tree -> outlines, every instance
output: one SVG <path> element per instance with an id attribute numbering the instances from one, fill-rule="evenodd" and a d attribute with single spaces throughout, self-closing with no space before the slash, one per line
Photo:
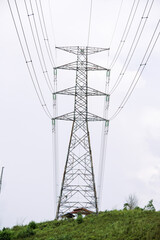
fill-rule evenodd
<path id="1" fill-rule="evenodd" d="M 150 200 L 146 206 L 145 205 L 144 210 L 153 211 L 155 211 L 155 208 L 153 204 L 153 200 L 154 199 Z"/>
<path id="2" fill-rule="evenodd" d="M 78 224 L 81 224 L 83 222 L 83 218 L 82 214 L 79 213 L 76 220 Z"/>
<path id="3" fill-rule="evenodd" d="M 134 194 L 130 194 L 127 200 L 126 199 L 126 203 L 124 205 L 124 209 L 127 210 L 131 210 L 136 208 L 138 204 L 138 200 L 136 196 Z"/>

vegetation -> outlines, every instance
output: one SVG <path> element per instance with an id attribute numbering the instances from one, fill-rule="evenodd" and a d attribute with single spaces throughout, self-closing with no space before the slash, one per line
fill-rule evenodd
<path id="1" fill-rule="evenodd" d="M 155 211 L 155 208 L 153 204 L 153 200 L 150 200 L 146 206 L 145 205 L 144 210 Z"/>
<path id="2" fill-rule="evenodd" d="M 124 209 L 127 210 L 132 210 L 136 208 L 137 208 L 138 204 L 138 201 L 136 196 L 131 194 L 130 194 L 127 200 L 126 199 L 126 203 L 124 205 Z"/>
<path id="3" fill-rule="evenodd" d="M 83 222 L 83 218 L 81 214 L 78 214 L 78 216 L 76 220 L 78 224 L 81 224 Z"/>
<path id="4" fill-rule="evenodd" d="M 81 240 L 135 240 L 160 240 L 160 212 L 156 212 L 153 206 L 152 199 L 144 209 L 136 208 L 132 210 L 119 210 L 100 212 L 98 216 L 96 215 L 89 215 L 83 218 L 80 214 L 76 219 L 69 219 L 57 221 L 57 220 L 42 223 L 38 223 L 32 222 L 25 226 L 15 226 L 11 229 L 3 229 L 0 233 L 0 240 Z"/>

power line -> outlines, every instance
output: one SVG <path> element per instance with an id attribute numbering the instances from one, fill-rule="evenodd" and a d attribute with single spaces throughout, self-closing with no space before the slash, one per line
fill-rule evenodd
<path id="1" fill-rule="evenodd" d="M 54 28 L 53 17 L 51 9 L 52 9 L 51 2 L 51 0 L 48 0 L 49 4 L 48 3 L 49 8 L 50 20 L 52 28 L 51 27 L 52 31 L 53 37 L 55 45 L 56 47 L 56 40 Z"/>
<path id="2" fill-rule="evenodd" d="M 39 36 L 38 29 L 35 17 L 35 15 L 33 15 L 34 23 L 35 27 L 38 40 L 39 44 L 39 46 L 41 46 L 40 40 L 38 39 L 40 39 Z M 46 69 L 46 66 L 44 56 L 42 52 L 43 52 L 42 49 L 42 47 L 40 47 L 42 55 L 43 59 L 43 61 Z M 33 13 L 34 13 L 32 2 L 31 0 L 30 1 L 30 5 Z M 48 49 L 46 44 L 46 40 L 45 42 L 46 50 L 47 50 L 47 54 L 49 54 L 48 50 L 46 49 Z M 54 61 L 53 59 L 53 63 L 52 67 L 54 67 L 55 66 Z M 43 30 L 42 32 L 43 37 L 45 40 L 45 37 L 43 33 Z M 38 16 L 39 18 L 39 14 L 38 12 Z M 41 27 L 41 22 L 40 25 Z M 47 37 L 48 39 L 48 34 Z M 49 42 L 48 43 L 49 45 Z"/>
<path id="3" fill-rule="evenodd" d="M 111 49 L 111 45 L 113 41 L 113 40 L 117 27 L 120 15 L 122 7 L 123 1 L 124 0 L 122 0 L 118 11 L 118 14 L 115 26 L 113 32 L 110 43 L 109 47 L 110 46 Z"/>
<path id="4" fill-rule="evenodd" d="M 49 111 L 44 99 L 41 88 L 40 87 L 38 79 L 33 63 L 31 56 L 31 55 L 28 44 L 27 40 L 23 26 L 19 10 L 17 3 L 17 2 L 18 1 L 14 0 L 16 7 L 17 12 L 21 27 L 22 31 L 26 46 L 27 46 L 27 50 L 29 55 L 30 61 L 27 63 L 31 63 L 32 68 L 36 81 L 40 94 L 41 97 L 43 102 L 42 106 L 44 107 L 45 106 L 47 111 L 51 118 L 51 116 L 52 116 Z"/>
<path id="5" fill-rule="evenodd" d="M 40 40 L 37 27 L 34 15 L 34 12 L 32 11 L 32 13 L 30 15 L 29 12 L 27 5 L 26 0 L 24 0 L 26 10 L 28 17 L 30 27 L 33 39 L 37 54 L 41 68 L 42 72 L 48 87 L 51 92 L 53 92 L 53 89 L 50 78 L 49 77 L 48 71 L 46 65 L 42 48 L 40 41 Z M 37 37 L 40 50 L 40 54 L 39 51 L 37 44 L 36 39 L 34 32 L 33 25 L 32 27 L 31 17 L 33 18 L 34 26 L 36 31 L 36 35 Z M 32 6 L 31 5 L 31 10 L 33 10 Z M 40 55 L 41 52 L 41 57 Z M 42 56 L 42 61 L 41 59 Z"/>
<path id="6" fill-rule="evenodd" d="M 3 176 L 4 168 L 3 166 L 1 170 L 0 181 L 0 194 L 1 192 L 2 184 Z"/>
<path id="7" fill-rule="evenodd" d="M 87 46 L 89 45 L 90 35 L 91 22 L 92 14 L 92 0 L 90 2 L 90 13 L 89 20 L 88 33 Z"/>
<path id="8" fill-rule="evenodd" d="M 42 33 L 46 48 L 49 59 L 52 66 L 53 67 L 55 67 L 55 64 L 51 49 L 49 40 L 47 31 L 44 17 L 43 10 L 41 2 L 41 0 L 39 0 L 40 7 L 40 11 L 38 5 L 37 0 L 35 0 L 36 6 L 37 11 L 40 25 Z M 40 16 L 40 12 L 41 10 L 41 14 Z M 42 15 L 42 19 L 41 21 L 41 17 Z M 30 1 L 31 3 L 31 0 Z"/>
<path id="9" fill-rule="evenodd" d="M 123 78 L 126 71 L 129 65 L 137 47 L 143 32 L 145 26 L 149 16 L 151 10 L 154 2 L 154 0 L 152 0 L 151 4 L 147 13 L 145 17 L 145 13 L 149 2 L 149 0 L 148 0 L 146 4 L 140 21 L 137 29 L 135 34 L 131 45 L 125 61 L 122 68 L 120 73 L 115 83 L 110 91 L 110 94 L 112 94 L 116 89 L 120 83 Z"/>
<path id="10" fill-rule="evenodd" d="M 51 58 L 53 62 L 54 68 L 55 66 L 55 64 L 53 56 L 51 49 L 51 48 L 48 35 L 47 30 L 47 29 L 44 16 L 43 9 L 42 5 L 41 0 L 39 0 L 40 4 L 40 6 L 42 17 L 44 27 L 47 39 L 48 39 L 48 45 Z"/>
<path id="11" fill-rule="evenodd" d="M 155 35 L 157 31 L 158 27 L 160 23 L 160 20 L 159 20 L 154 31 L 152 36 L 150 40 L 144 55 L 137 71 L 129 88 L 127 92 L 120 105 L 116 111 L 112 116 L 110 119 L 111 120 L 113 120 L 120 112 L 122 110 L 129 99 L 139 80 L 147 64 L 150 57 L 157 42 L 160 35 L 160 31 L 155 38 Z M 154 40 L 154 42 L 152 41 Z"/>
<path id="12" fill-rule="evenodd" d="M 109 123 L 110 122 L 104 122 L 102 126 L 101 140 L 100 155 L 99 167 L 98 182 L 98 187 L 99 209 L 101 206 L 101 198 L 103 186 L 104 175 L 105 165 L 106 155 L 108 139 Z M 106 95 L 104 101 L 104 103 L 103 118 L 108 120 L 109 99 L 110 101 L 109 92 L 110 75 L 110 71 L 107 71 L 105 87 L 105 91 Z"/>
<path id="13" fill-rule="evenodd" d="M 36 94 L 42 107 L 46 114 L 49 118 L 53 118 L 52 117 L 45 102 L 43 95 L 41 91 L 37 76 L 35 71 L 34 66 L 32 61 L 30 52 L 29 48 L 25 34 L 23 26 L 20 15 L 16 0 L 15 0 L 15 4 L 17 11 L 18 17 L 20 22 L 21 28 L 23 35 L 26 46 L 28 53 L 29 59 L 27 59 L 25 52 L 20 36 L 17 26 L 12 9 L 11 5 L 9 0 L 7 0 L 8 2 L 8 3 L 12 18 L 16 31 L 21 48 L 23 54 L 27 67 L 28 71 L 32 81 L 34 88 L 36 92 Z M 31 65 L 36 81 L 39 91 L 37 89 L 36 85 L 34 81 L 34 77 L 33 76 L 30 68 L 29 65 Z"/>
<path id="14" fill-rule="evenodd" d="M 134 8 L 136 1 L 137 0 L 134 0 L 131 8 L 131 11 L 130 11 L 128 19 L 123 33 L 119 44 L 115 54 L 112 61 L 110 65 L 110 69 L 111 67 L 112 69 L 115 64 L 120 54 L 125 43 L 132 25 L 135 15 L 137 11 L 140 0 L 138 0 L 137 5 L 136 3 L 135 11 Z M 132 15 L 133 12 L 133 17 Z M 134 10 L 134 12 L 132 11 Z"/>

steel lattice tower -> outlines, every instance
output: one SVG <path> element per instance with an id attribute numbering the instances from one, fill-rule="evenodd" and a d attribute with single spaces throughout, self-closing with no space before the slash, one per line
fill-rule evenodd
<path id="1" fill-rule="evenodd" d="M 57 48 L 68 52 L 77 55 L 77 61 L 61 66 L 55 68 L 57 69 L 76 70 L 76 81 L 75 86 L 55 93 L 53 99 L 55 99 L 57 94 L 74 95 L 74 111 L 61 116 L 55 117 L 53 120 L 53 124 L 55 127 L 55 120 L 60 120 L 73 121 L 68 150 L 62 182 L 59 199 L 58 202 L 56 218 L 58 218 L 67 213 L 73 211 L 74 208 L 80 208 L 84 207 L 91 211 L 98 213 L 98 208 L 94 174 L 93 167 L 92 154 L 90 142 L 90 137 L 88 125 L 88 121 L 105 121 L 108 126 L 108 120 L 95 115 L 88 112 L 88 96 L 107 96 L 107 94 L 94 89 L 88 86 L 88 71 L 102 70 L 109 71 L 108 69 L 102 67 L 92 63 L 88 62 L 88 55 L 107 50 L 109 50 L 105 48 L 81 47 L 59 47 Z"/>

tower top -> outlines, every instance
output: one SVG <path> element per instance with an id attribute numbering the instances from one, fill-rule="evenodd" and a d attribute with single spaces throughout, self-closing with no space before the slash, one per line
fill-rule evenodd
<path id="1" fill-rule="evenodd" d="M 103 48 L 93 47 L 85 46 L 87 47 L 83 46 L 70 46 L 66 47 L 57 47 L 55 48 L 71 53 L 78 55 L 76 54 L 80 53 L 86 55 L 86 54 L 89 55 L 100 52 L 109 50 L 109 48 Z"/>

